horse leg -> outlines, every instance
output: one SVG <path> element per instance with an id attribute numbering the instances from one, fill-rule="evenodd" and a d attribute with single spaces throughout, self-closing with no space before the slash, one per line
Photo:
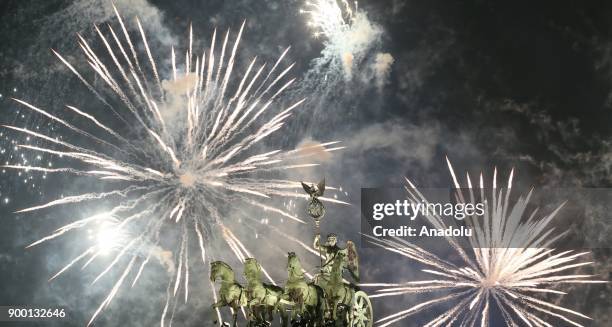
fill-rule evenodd
<path id="1" fill-rule="evenodd" d="M 266 305 L 262 305 L 260 308 L 261 311 L 260 312 L 261 320 L 262 324 L 267 324 L 269 325 L 273 320 L 273 318 L 271 314 L 269 315 L 267 315 L 268 311 L 268 306 Z"/>
<path id="2" fill-rule="evenodd" d="M 337 317 L 338 303 L 336 302 L 334 302 L 332 310 L 332 319 L 335 321 L 337 321 Z"/>
<path id="3" fill-rule="evenodd" d="M 232 326 L 235 327 L 237 327 L 237 322 L 238 310 L 237 308 L 233 310 L 232 318 L 233 320 Z"/>
<path id="4" fill-rule="evenodd" d="M 274 307 L 270 305 L 266 305 L 265 308 L 267 309 L 268 313 L 268 320 L 265 320 L 269 323 L 272 323 L 274 320 Z"/>
<path id="5" fill-rule="evenodd" d="M 251 327 L 253 324 L 253 311 L 252 306 L 248 305 L 247 308 L 247 316 L 246 318 L 247 322 L 246 326 Z"/>
<path id="6" fill-rule="evenodd" d="M 300 304 L 300 310 L 302 325 L 305 326 L 309 326 L 310 314 L 308 310 L 308 306 L 306 305 L 305 301 L 302 301 Z"/>
<path id="7" fill-rule="evenodd" d="M 343 326 L 344 322 L 344 320 L 342 317 L 338 317 L 338 312 L 340 303 L 338 302 L 337 301 L 334 305 L 333 312 L 333 316 L 334 326 L 338 326 L 339 327 Z"/>
<path id="8" fill-rule="evenodd" d="M 252 305 L 251 309 L 252 315 L 253 326 L 257 326 L 258 323 L 260 318 L 259 317 L 259 311 L 257 306 L 256 305 Z"/>
<path id="9" fill-rule="evenodd" d="M 259 306 L 258 307 L 258 320 L 260 324 L 264 324 L 267 320 L 266 319 L 266 311 L 265 306 L 261 305 Z"/>
<path id="10" fill-rule="evenodd" d="M 296 314 L 300 317 L 300 322 L 303 322 L 304 320 L 304 306 L 303 302 L 301 302 L 297 304 L 297 306 L 298 310 L 296 310 Z"/>
<path id="11" fill-rule="evenodd" d="M 317 318 L 315 312 L 315 308 L 316 307 L 312 306 L 307 309 L 308 313 L 308 322 L 309 326 L 313 327 L 317 324 L 316 323 Z"/>
<path id="12" fill-rule="evenodd" d="M 258 305 L 257 308 L 257 319 L 258 325 L 262 324 L 265 320 L 265 316 L 264 311 L 262 307 L 263 306 Z"/>
<path id="13" fill-rule="evenodd" d="M 308 319 L 309 325 L 310 326 L 316 326 L 318 327 L 320 324 L 320 316 L 318 313 L 316 304 L 314 304 L 307 309 L 308 311 L 309 321 Z"/>
<path id="14" fill-rule="evenodd" d="M 303 306 L 302 313 L 302 325 L 305 326 L 309 327 L 311 326 L 310 321 L 310 313 L 307 306 Z"/>
<path id="15" fill-rule="evenodd" d="M 317 326 L 317 327 L 321 326 L 321 322 L 320 307 L 318 303 L 319 299 L 314 299 L 317 300 L 310 308 L 309 312 L 311 324 L 311 326 Z"/>
<path id="16" fill-rule="evenodd" d="M 280 304 L 277 308 L 278 311 L 280 316 L 281 322 L 281 327 L 287 327 L 287 322 L 288 318 L 283 306 L 281 305 Z"/>

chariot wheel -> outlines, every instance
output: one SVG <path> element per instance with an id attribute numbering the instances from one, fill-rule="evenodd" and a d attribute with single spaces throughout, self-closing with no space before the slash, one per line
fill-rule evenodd
<path id="1" fill-rule="evenodd" d="M 366 293 L 362 291 L 357 291 L 354 295 L 352 303 L 352 306 L 347 314 L 350 327 L 373 327 L 373 311 L 371 303 Z"/>

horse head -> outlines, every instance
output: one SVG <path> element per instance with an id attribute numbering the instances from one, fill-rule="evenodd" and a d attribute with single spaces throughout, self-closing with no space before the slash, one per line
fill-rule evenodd
<path id="1" fill-rule="evenodd" d="M 302 267 L 299 259 L 297 256 L 294 252 L 289 252 L 288 255 L 288 262 L 287 267 L 289 275 L 290 276 L 294 276 L 301 275 L 302 273 Z"/>
<path id="2" fill-rule="evenodd" d="M 234 281 L 234 273 L 231 267 L 226 263 L 222 261 L 215 261 L 211 263 L 210 278 L 211 282 L 215 282 L 217 278 L 221 278 L 224 281 Z"/>
<path id="3" fill-rule="evenodd" d="M 243 273 L 246 279 L 249 280 L 260 280 L 261 268 L 260 264 L 258 263 L 256 259 L 252 258 L 247 258 L 244 262 L 244 269 Z"/>

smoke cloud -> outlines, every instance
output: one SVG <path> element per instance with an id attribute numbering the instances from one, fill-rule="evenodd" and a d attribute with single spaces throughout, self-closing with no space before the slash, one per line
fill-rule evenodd
<path id="1" fill-rule="evenodd" d="M 373 66 L 374 71 L 376 79 L 376 84 L 379 90 L 382 91 L 382 89 L 389 77 L 391 66 L 394 62 L 394 59 L 392 55 L 388 53 L 378 53 L 375 58 Z"/>
<path id="2" fill-rule="evenodd" d="M 160 112 L 163 119 L 172 131 L 176 132 L 184 128 L 184 125 L 177 125 L 180 124 L 184 124 L 187 108 L 187 99 L 186 95 L 195 88 L 197 80 L 196 74 L 188 74 L 173 80 L 162 80 L 162 87 L 165 92 L 166 98 L 165 104 L 160 106 Z"/>

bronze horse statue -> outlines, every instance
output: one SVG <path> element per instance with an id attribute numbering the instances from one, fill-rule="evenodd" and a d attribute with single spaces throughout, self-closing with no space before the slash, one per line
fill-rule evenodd
<path id="1" fill-rule="evenodd" d="M 210 280 L 214 282 L 219 278 L 221 281 L 221 287 L 219 293 L 219 300 L 211 306 L 213 309 L 228 306 L 232 309 L 233 314 L 232 315 L 233 321 L 232 326 L 237 327 L 237 314 L 241 307 L 245 307 L 247 304 L 247 296 L 244 289 L 235 279 L 235 275 L 231 267 L 223 261 L 215 261 L 211 263 Z"/>
<path id="2" fill-rule="evenodd" d="M 246 291 L 248 300 L 248 306 L 250 310 L 253 321 L 248 324 L 255 323 L 256 325 L 265 325 L 274 320 L 273 313 L 276 312 L 280 315 L 282 327 L 287 326 L 287 319 L 284 308 L 281 301 L 284 291 L 281 287 L 264 283 L 263 284 L 261 275 L 262 269 L 259 263 L 253 258 L 247 258 L 244 262 L 244 269 L 243 273 L 247 281 Z"/>
<path id="3" fill-rule="evenodd" d="M 331 314 L 330 320 L 335 321 L 342 321 L 346 320 L 345 317 L 338 317 L 338 309 L 342 308 L 344 314 L 351 308 L 353 298 L 356 290 L 354 286 L 345 282 L 343 278 L 343 271 L 345 268 L 347 263 L 345 253 L 339 252 L 331 267 L 330 277 L 325 291 L 328 308 Z"/>
<path id="4" fill-rule="evenodd" d="M 285 285 L 284 294 L 284 299 L 294 304 L 292 314 L 292 321 L 299 317 L 302 324 L 310 326 L 322 326 L 325 303 L 323 290 L 318 286 L 311 282 L 307 282 L 300 262 L 295 253 L 289 251 L 287 268 L 288 274 L 288 279 Z"/>

